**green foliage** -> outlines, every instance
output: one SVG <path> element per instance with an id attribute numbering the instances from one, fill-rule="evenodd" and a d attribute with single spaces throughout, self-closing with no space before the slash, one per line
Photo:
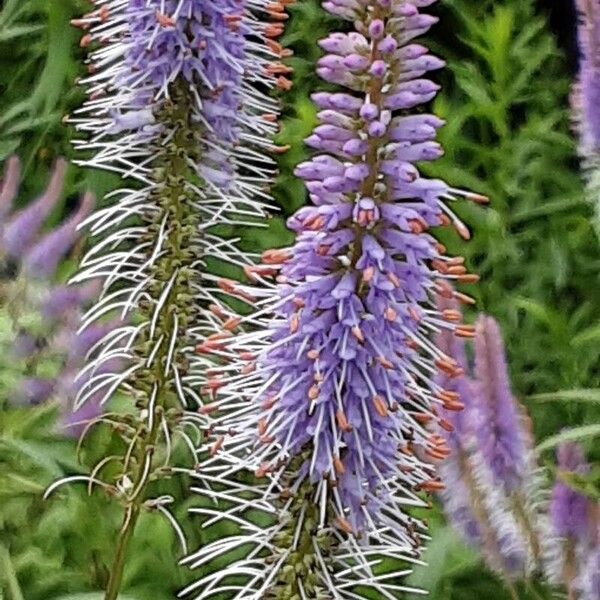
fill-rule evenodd
<path id="1" fill-rule="evenodd" d="M 45 488 L 56 479 L 83 471 L 76 461 L 76 443 L 57 434 L 56 413 L 53 407 L 0 411 L 0 590 L 7 600 L 42 600 L 71 598 L 70 594 L 104 589 L 114 547 L 114 539 L 120 523 L 121 513 L 117 505 L 98 492 L 88 495 L 86 483 L 60 488 L 47 502 L 42 499 Z M 180 552 L 170 526 L 160 514 L 145 514 L 132 544 L 125 585 L 131 600 L 164 600 L 174 595 L 186 582 L 190 575 L 185 569 L 174 567 L 174 561 Z M 93 437 L 93 445 L 100 456 L 110 453 L 113 443 L 106 433 Z M 182 494 L 173 484 L 165 486 L 164 493 Z M 178 516 L 183 517 L 186 511 L 184 506 Z M 192 540 L 196 532 L 190 531 Z"/>
<path id="2" fill-rule="evenodd" d="M 70 25 L 70 19 L 90 9 L 87 0 L 6 0 L 0 11 L 0 165 L 11 154 L 18 154 L 23 161 L 24 195 L 27 199 L 44 187 L 53 159 L 58 156 L 72 157 L 71 137 L 73 132 L 63 123 L 63 118 L 82 102 L 83 94 L 76 84 L 76 80 L 85 73 L 83 65 L 84 53 L 78 46 L 80 33 Z M 101 198 L 107 190 L 114 188 L 115 177 L 93 171 L 71 171 L 67 196 L 75 198 L 85 189 L 92 189 Z"/>
<path id="3" fill-rule="evenodd" d="M 482 275 L 482 283 L 473 289 L 481 309 L 500 320 L 508 346 L 515 391 L 526 397 L 538 437 L 549 449 L 566 424 L 579 436 L 600 421 L 596 390 L 600 385 L 600 252 L 590 224 L 569 127 L 567 95 L 570 84 L 563 60 L 543 18 L 534 15 L 533 0 L 448 0 L 439 3 L 440 25 L 434 30 L 436 51 L 448 61 L 449 69 L 440 76 L 445 87 L 434 108 L 448 121 L 440 136 L 447 155 L 426 171 L 453 184 L 490 195 L 491 207 L 457 207 L 475 234 L 470 244 L 459 243 L 452 234 L 443 234 L 452 252 L 465 253 L 470 268 Z M 44 488 L 57 477 L 79 471 L 75 458 L 75 443 L 56 436 L 53 410 L 47 408 L 0 412 L 0 596 L 5 600 L 100 600 L 121 515 L 99 494 L 88 497 L 84 485 L 61 489 L 47 503 L 40 500 Z M 0 11 L 0 161 L 15 151 L 24 159 L 25 199 L 43 189 L 53 157 L 73 155 L 70 144 L 74 132 L 61 121 L 83 98 L 73 81 L 84 73 L 78 33 L 67 21 L 89 8 L 85 0 L 5 0 Z M 301 139 L 308 136 L 316 120 L 308 91 L 326 87 L 314 76 L 314 63 L 322 53 L 316 43 L 329 27 L 318 0 L 303 0 L 292 5 L 284 43 L 296 52 L 287 62 L 294 68 L 294 88 L 283 96 L 284 117 L 278 143 L 292 148 L 278 159 L 281 173 L 275 193 L 282 214 L 257 233 L 243 232 L 245 245 L 257 251 L 291 242 L 282 220 L 306 201 L 304 186 L 292 176 L 293 168 L 309 154 Z M 501 600 L 510 597 L 499 582 L 484 570 L 478 558 L 464 548 L 434 510 L 431 515 L 430 568 L 418 570 L 410 583 L 430 589 L 432 600 L 474 600 L 487 597 Z M 122 600 L 166 600 L 182 587 L 191 574 L 172 565 L 179 551 L 173 533 L 161 517 L 147 513 L 133 541 Z M 68 202 L 88 187 L 100 197 L 115 184 L 112 176 L 71 168 L 65 195 Z M 93 438 L 98 457 L 111 449 L 111 440 L 107 431 Z M 571 482 L 594 493 L 599 487 L 596 473 L 594 481 Z M 4 396 L 9 376 L 1 372 L 0 391 Z M 198 523 L 188 521 L 192 547 Z M 0 306 L 0 336 L 8 335 Z M 168 483 L 165 493 L 182 494 Z M 521 589 L 519 598 L 536 598 Z"/>

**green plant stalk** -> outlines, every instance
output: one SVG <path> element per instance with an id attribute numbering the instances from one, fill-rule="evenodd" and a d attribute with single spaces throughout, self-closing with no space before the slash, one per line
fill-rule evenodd
<path id="1" fill-rule="evenodd" d="M 270 589 L 265 596 L 265 600 L 299 600 L 306 597 L 311 600 L 320 600 L 327 597 L 327 592 L 319 582 L 317 572 L 319 559 L 313 545 L 315 541 L 324 556 L 330 555 L 337 542 L 327 529 L 319 530 L 319 506 L 313 502 L 314 488 L 309 480 L 305 480 L 299 487 L 287 510 L 288 520 L 285 525 L 273 540 L 273 546 L 279 550 L 271 559 L 276 562 L 282 554 L 288 553 Z M 306 449 L 297 459 L 293 460 L 286 474 L 289 479 L 283 489 L 288 489 L 300 466 L 311 452 Z M 333 515 L 328 511 L 326 522 L 331 522 Z M 286 498 L 284 494 L 281 504 L 285 504 Z M 295 549 L 291 546 L 296 537 Z"/>
<path id="2" fill-rule="evenodd" d="M 114 561 L 111 571 L 105 597 L 106 600 L 117 600 L 120 588 L 121 588 L 126 558 L 127 547 L 135 529 L 140 513 L 141 507 L 138 505 L 130 507 L 129 511 L 125 514 L 123 526 L 119 534 Z"/>
<path id="3" fill-rule="evenodd" d="M 197 217 L 186 203 L 186 182 L 191 176 L 188 158 L 195 152 L 195 139 L 188 120 L 189 97 L 175 86 L 161 119 L 176 130 L 166 147 L 164 159 L 155 171 L 156 179 L 165 181 L 154 197 L 162 209 L 150 226 L 149 238 L 154 234 L 152 227 L 167 217 L 168 229 L 164 245 L 167 250 L 154 267 L 154 279 L 148 290 L 153 301 L 158 301 L 167 282 L 174 276 L 174 282 L 163 303 L 156 327 L 155 337 L 162 340 L 151 365 L 136 375 L 131 385 L 135 391 L 141 390 L 143 394 L 136 406 L 142 409 L 155 411 L 151 428 L 142 422 L 131 443 L 136 445 L 136 468 L 129 494 L 125 502 L 123 524 L 120 531 L 104 600 L 116 600 L 122 585 L 128 545 L 133 535 L 147 499 L 148 485 L 152 482 L 155 469 L 155 450 L 159 440 L 162 419 L 169 417 L 168 411 L 177 401 L 173 382 L 168 377 L 169 341 L 176 326 L 178 331 L 174 359 L 181 373 L 187 368 L 180 351 L 186 346 L 186 331 L 194 310 L 185 305 L 185 314 L 179 314 L 178 307 L 190 294 L 190 283 L 193 279 L 193 271 L 186 265 L 197 259 L 189 248 L 190 228 L 197 228 Z M 135 350 L 140 360 L 145 360 L 153 340 L 143 339 Z M 154 305 L 150 302 L 140 307 L 143 318 L 149 321 L 152 317 Z M 150 400 L 152 393 L 157 398 L 151 407 Z"/>

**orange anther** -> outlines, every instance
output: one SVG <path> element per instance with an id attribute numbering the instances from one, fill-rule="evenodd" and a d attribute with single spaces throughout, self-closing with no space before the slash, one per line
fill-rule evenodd
<path id="1" fill-rule="evenodd" d="M 342 462 L 339 457 L 335 456 L 333 459 L 333 465 L 336 473 L 339 477 L 345 473 L 345 468 Z"/>
<path id="2" fill-rule="evenodd" d="M 232 331 L 236 329 L 240 324 L 242 319 L 238 317 L 236 318 L 231 317 L 233 318 L 230 318 L 224 323 L 223 327 L 228 331 Z"/>
<path id="3" fill-rule="evenodd" d="M 439 424 L 442 428 L 443 429 L 448 432 L 453 432 L 454 430 L 454 426 L 448 421 L 444 419 L 439 419 Z"/>
<path id="4" fill-rule="evenodd" d="M 287 249 L 275 249 L 271 250 L 264 251 L 261 257 L 262 263 L 266 264 L 270 264 L 274 265 L 283 263 L 291 258 L 291 252 Z"/>
<path id="5" fill-rule="evenodd" d="M 263 463 L 255 472 L 255 477 L 260 478 L 258 479 L 265 477 L 272 469 L 272 467 L 267 463 Z"/>
<path id="6" fill-rule="evenodd" d="M 408 308 L 408 312 L 412 319 L 417 323 L 421 321 L 421 315 L 419 314 L 414 306 L 409 306 Z"/>
<path id="7" fill-rule="evenodd" d="M 396 310 L 391 307 L 387 307 L 384 311 L 384 315 L 385 319 L 391 322 L 395 322 L 397 319 L 397 314 Z"/>
<path id="8" fill-rule="evenodd" d="M 459 322 L 462 318 L 462 316 L 460 312 L 454 309 L 445 309 L 442 311 L 442 315 L 444 319 L 450 322 Z"/>
<path id="9" fill-rule="evenodd" d="M 278 89 L 282 91 L 289 91 L 293 86 L 292 82 L 290 80 L 283 76 L 279 76 L 276 80 L 275 84 Z"/>
<path id="10" fill-rule="evenodd" d="M 448 274 L 453 275 L 463 275 L 467 273 L 467 268 L 463 265 L 453 265 L 449 267 L 448 266 L 447 272 Z"/>
<path id="11" fill-rule="evenodd" d="M 351 330 L 352 334 L 360 343 L 364 343 L 365 339 L 363 334 L 359 326 L 355 325 L 357 326 L 353 326 Z"/>
<path id="12" fill-rule="evenodd" d="M 423 490 L 429 492 L 434 492 L 441 491 L 445 489 L 445 485 L 441 481 L 437 480 L 430 480 L 422 483 L 416 486 L 416 490 Z"/>
<path id="13" fill-rule="evenodd" d="M 388 370 L 392 370 L 394 367 L 394 365 L 390 360 L 383 356 L 379 356 L 378 355 L 377 360 L 384 368 Z"/>
<path id="14" fill-rule="evenodd" d="M 298 331 L 300 322 L 300 316 L 298 313 L 294 313 L 291 318 L 290 321 L 290 325 L 289 329 L 291 334 L 295 334 Z"/>
<path id="15" fill-rule="evenodd" d="M 454 292 L 454 297 L 458 300 L 464 304 L 467 304 L 472 305 L 476 304 L 476 300 L 470 296 L 460 292 Z"/>
<path id="16" fill-rule="evenodd" d="M 476 274 L 463 274 L 465 275 L 460 275 L 457 277 L 457 281 L 461 283 L 464 283 L 469 284 L 476 283 L 480 280 L 480 276 Z"/>
<path id="17" fill-rule="evenodd" d="M 265 68 L 265 72 L 270 75 L 287 75 L 293 72 L 293 68 L 289 66 L 282 63 L 271 63 Z"/>
<path id="18" fill-rule="evenodd" d="M 352 427 L 344 413 L 340 408 L 336 413 L 336 419 L 338 426 L 342 431 L 347 433 L 352 431 Z"/>
<path id="19" fill-rule="evenodd" d="M 353 530 L 349 522 L 344 518 L 340 516 L 337 516 L 335 520 L 336 525 L 343 531 L 349 535 L 353 535 Z"/>
<path id="20" fill-rule="evenodd" d="M 285 145 L 281 146 L 271 146 L 271 151 L 275 154 L 281 155 L 286 153 L 291 147 L 290 145 Z M 291 88 L 291 83 L 290 86 Z"/>
<path id="21" fill-rule="evenodd" d="M 160 26 L 164 28 L 171 27 L 175 26 L 176 22 L 173 18 L 167 15 L 162 13 L 158 10 L 156 10 L 155 15 L 156 19 Z"/>
<path id="22" fill-rule="evenodd" d="M 375 273 L 375 269 L 372 265 L 363 270 L 362 275 L 362 279 L 365 283 L 369 283 L 372 280 Z"/>
<path id="23" fill-rule="evenodd" d="M 387 417 L 389 413 L 388 412 L 388 408 L 384 399 L 380 395 L 376 394 L 373 398 L 373 401 L 376 412 L 382 417 Z"/>
<path id="24" fill-rule="evenodd" d="M 260 407 L 264 410 L 269 410 L 274 406 L 277 401 L 277 397 L 276 396 L 272 396 L 263 401 Z"/>
<path id="25" fill-rule="evenodd" d="M 249 374 L 255 371 L 256 369 L 256 365 L 254 362 L 250 362 L 245 365 L 242 368 L 240 372 L 245 375 Z"/>
<path id="26" fill-rule="evenodd" d="M 222 447 L 225 439 L 224 436 L 220 436 L 217 440 L 211 447 L 209 453 L 212 456 L 216 455 Z"/>

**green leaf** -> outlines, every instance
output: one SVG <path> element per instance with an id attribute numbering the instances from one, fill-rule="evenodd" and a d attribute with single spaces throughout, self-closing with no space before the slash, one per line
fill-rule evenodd
<path id="1" fill-rule="evenodd" d="M 536 394 L 528 397 L 529 400 L 537 402 L 552 402 L 556 401 L 561 402 L 579 402 L 600 403 L 600 389 L 572 389 L 570 390 L 565 390 L 549 393 Z"/>
<path id="2" fill-rule="evenodd" d="M 586 329 L 582 332 L 575 336 L 572 341 L 572 345 L 575 347 L 579 347 L 591 343 L 596 343 L 600 342 L 600 324 L 599 324 Z"/>
<path id="3" fill-rule="evenodd" d="M 547 438 L 537 446 L 536 451 L 539 454 L 547 450 L 553 449 L 563 443 L 580 441 L 588 438 L 592 438 L 600 436 L 600 424 L 593 424 L 578 427 L 566 430 L 556 435 Z"/>

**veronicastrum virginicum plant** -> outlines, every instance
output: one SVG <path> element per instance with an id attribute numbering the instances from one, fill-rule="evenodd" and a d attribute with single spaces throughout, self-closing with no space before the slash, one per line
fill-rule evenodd
<path id="1" fill-rule="evenodd" d="M 77 399 L 80 407 L 98 396 L 108 412 L 89 422 L 84 435 L 96 424 L 107 424 L 122 441 L 122 453 L 101 459 L 89 476 L 75 476 L 56 483 L 49 492 L 64 482 L 83 480 L 101 488 L 123 505 L 123 518 L 106 593 L 107 600 L 115 600 L 121 588 L 127 547 L 142 511 L 159 510 L 174 526 L 185 550 L 184 535 L 168 507 L 174 498 L 157 495 L 156 482 L 174 472 L 173 455 L 178 445 L 189 448 L 195 466 L 198 435 L 206 425 L 206 415 L 199 411 L 212 392 L 206 373 L 211 361 L 194 351 L 195 347 L 238 327 L 239 319 L 218 299 L 223 293 L 247 300 L 243 290 L 212 273 L 207 257 L 241 270 L 251 261 L 231 241 L 219 236 L 219 225 L 255 224 L 265 217 L 263 202 L 269 198 L 264 190 L 273 173 L 272 161 L 263 154 L 273 148 L 270 139 L 275 129 L 277 106 L 268 93 L 271 86 L 287 87 L 286 68 L 278 62 L 282 49 L 273 39 L 282 32 L 283 13 L 262 0 L 96 0 L 96 10 L 73 23 L 85 30 L 82 45 L 91 49 L 85 84 L 90 98 L 71 120 L 87 139 L 76 142 L 80 151 L 92 155 L 81 163 L 121 174 L 126 183 L 106 197 L 106 205 L 87 220 L 96 243 L 83 259 L 74 282 L 102 281 L 101 297 L 83 318 L 83 331 L 105 314 L 118 314 L 124 321 L 97 344 L 97 355 L 81 373 L 87 380 Z M 126 398 L 126 409 L 114 411 L 110 403 L 117 396 Z"/>
<path id="2" fill-rule="evenodd" d="M 237 531 L 200 549 L 187 560 L 206 571 L 186 592 L 197 598 L 257 598 L 290 599 L 399 597 L 408 590 L 398 578 L 407 573 L 406 564 L 418 560 L 425 527 L 406 510 L 427 505 L 417 492 L 442 488 L 432 463 L 450 452 L 445 440 L 432 430 L 436 423 L 449 427 L 440 410 L 461 411 L 458 393 L 437 384 L 436 373 L 443 372 L 452 378 L 462 373 L 459 364 L 433 343 L 433 334 L 445 330 L 459 337 L 473 337 L 474 327 L 462 324 L 459 313 L 436 309 L 437 294 L 469 303 L 473 300 L 448 283 L 474 283 L 478 277 L 468 274 L 461 257 L 450 258 L 428 229 L 450 225 L 467 240 L 470 232 L 447 205 L 460 197 L 486 203 L 486 198 L 451 188 L 444 181 L 422 178 L 413 163 L 435 160 L 443 152 L 434 139 L 443 122 L 431 114 L 408 112 L 433 99 L 439 87 L 423 75 L 444 65 L 413 39 L 426 32 L 437 19 L 418 10 L 434 0 L 339 0 L 322 3 L 327 12 L 353 23 L 354 31 L 333 33 L 319 43 L 327 53 L 318 63 L 318 74 L 338 90 L 313 94 L 320 122 L 306 142 L 318 153 L 295 170 L 307 187 L 312 204 L 299 210 L 287 223 L 297 236 L 294 247 L 266 252 L 251 274 L 264 280 L 254 293 L 266 296 L 262 309 L 252 314 L 257 330 L 199 348 L 202 353 L 214 352 L 223 362 L 220 374 L 215 368 L 216 401 L 210 406 L 219 453 L 203 465 L 198 478 L 208 476 L 220 492 L 199 489 L 202 494 L 223 500 L 227 509 L 198 508 L 214 524 L 226 519 Z M 262 511 L 273 518 L 267 530 L 256 513 Z M 244 471 L 253 470 L 258 482 L 249 486 Z M 244 547 L 246 557 L 235 561 L 233 551 Z M 266 276 L 276 276 L 276 284 L 267 288 Z"/>

